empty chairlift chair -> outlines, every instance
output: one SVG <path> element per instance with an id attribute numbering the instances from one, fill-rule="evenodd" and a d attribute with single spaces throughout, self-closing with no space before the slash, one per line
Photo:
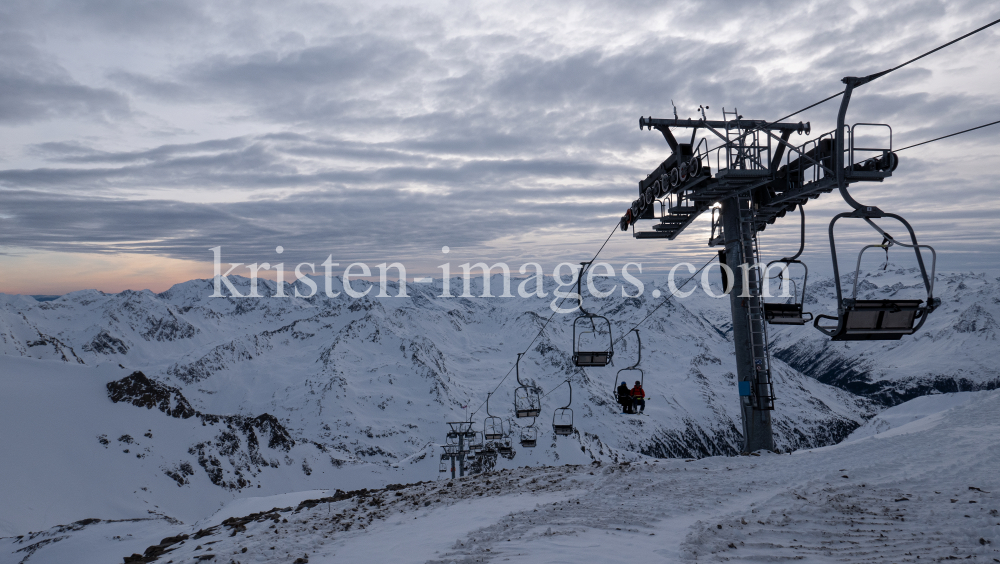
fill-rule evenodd
<path id="1" fill-rule="evenodd" d="M 484 448 L 484 444 L 483 433 L 479 432 L 475 432 L 474 438 L 471 438 L 467 446 L 470 452 L 479 452 Z"/>
<path id="2" fill-rule="evenodd" d="M 518 353 L 517 359 L 515 367 L 517 381 L 519 385 L 515 390 L 514 394 L 515 404 L 515 413 L 516 417 L 521 418 L 530 417 L 534 418 L 540 415 L 541 407 L 541 400 L 539 391 L 537 387 L 525 385 L 520 379 L 519 374 L 519 361 L 523 353 Z"/>
<path id="3" fill-rule="evenodd" d="M 490 441 L 501 439 L 505 436 L 503 426 L 503 421 L 500 417 L 492 416 L 489 411 L 489 398 L 491 394 L 489 392 L 486 401 L 486 410 L 487 416 L 484 420 L 483 440 Z"/>
<path id="4" fill-rule="evenodd" d="M 535 424 L 534 420 L 531 425 L 520 430 L 520 446 L 527 448 L 535 448 L 537 445 L 537 428 Z"/>
<path id="5" fill-rule="evenodd" d="M 611 362 L 613 355 L 613 339 L 610 321 L 605 317 L 587 312 L 583 307 L 582 284 L 583 272 L 590 263 L 584 261 L 577 281 L 581 315 L 574 320 L 573 327 L 573 363 L 579 367 L 603 367 Z M 608 340 L 608 349 L 599 350 L 605 334 Z M 590 330 L 586 331 L 586 325 L 589 321 L 591 326 Z M 592 335 L 592 337 L 585 339 L 585 335 Z"/>
<path id="6" fill-rule="evenodd" d="M 846 203 L 852 207 L 854 211 L 838 214 L 832 219 L 828 228 L 837 298 L 837 316 L 820 315 L 815 318 L 813 326 L 836 341 L 871 340 L 896 340 L 919 331 L 930 313 L 940 305 L 940 299 L 932 297 L 937 254 L 931 246 L 919 244 L 911 225 L 899 215 L 884 212 L 875 206 L 866 206 L 854 199 L 848 192 L 848 180 L 870 180 L 879 181 L 889 176 L 899 162 L 892 150 L 892 132 L 888 125 L 870 124 L 856 124 L 848 128 L 845 124 L 845 117 L 852 90 L 871 79 L 867 78 L 844 78 L 846 86 L 841 102 L 835 133 L 837 149 L 833 154 L 837 186 Z M 887 249 L 892 245 L 913 248 L 926 294 L 925 299 L 891 299 L 857 300 L 857 293 L 862 256 L 865 250 L 875 247 Z M 859 254 L 851 297 L 845 300 L 842 290 L 834 236 L 834 226 L 838 220 L 846 217 L 861 219 L 883 236 L 883 245 L 867 245 Z M 888 132 L 888 147 L 858 147 L 855 143 L 855 133 L 857 128 L 884 127 Z M 872 220 L 882 218 L 893 218 L 905 226 L 911 243 L 905 243 L 893 238 Z M 932 265 L 929 275 L 925 266 L 921 249 L 931 251 Z M 850 133 L 849 152 L 843 141 L 845 133 Z M 833 320 L 836 324 L 821 324 L 821 320 Z M 847 155 L 851 160 L 845 163 Z"/>
<path id="7" fill-rule="evenodd" d="M 799 208 L 801 216 L 800 245 L 798 252 L 794 256 L 769 262 L 765 268 L 765 276 L 771 264 L 784 264 L 785 266 L 782 270 L 781 277 L 792 286 L 792 301 L 788 303 L 763 303 L 763 308 L 765 319 L 768 323 L 778 325 L 803 325 L 808 321 L 812 321 L 813 317 L 811 313 L 803 311 L 808 273 L 808 267 L 798 259 L 804 249 L 805 226 L 804 209 L 800 204 Z M 785 277 L 791 264 L 797 264 L 802 266 L 803 274 L 801 286 L 795 285 L 790 276 Z"/>
<path id="8" fill-rule="evenodd" d="M 571 381 L 567 379 L 566 382 L 569 387 L 569 401 L 565 407 L 554 409 L 553 418 L 553 430 L 556 435 L 570 435 L 574 432 L 573 419 L 573 411 L 570 407 L 572 400 L 572 392 Z"/>
<path id="9" fill-rule="evenodd" d="M 869 208 L 875 210 L 864 213 L 840 213 L 832 219 L 829 230 L 838 308 L 838 316 L 818 315 L 814 322 L 814 326 L 835 341 L 878 340 L 897 340 L 906 335 L 911 335 L 920 329 L 929 314 L 940 304 L 940 300 L 933 297 L 933 286 L 936 264 L 936 252 L 928 245 L 918 244 L 911 226 L 901 216 L 882 212 L 876 208 Z M 924 299 L 875 299 L 871 300 L 857 299 L 857 295 L 862 257 L 866 250 L 876 248 L 888 250 L 893 244 L 914 249 L 926 295 Z M 860 217 L 883 236 L 883 243 L 879 245 L 867 245 L 859 252 L 854 278 L 853 288 L 850 299 L 843 297 L 836 254 L 833 228 L 836 221 L 844 217 Z M 891 217 L 901 222 L 910 234 L 911 244 L 904 243 L 893 238 L 872 221 L 870 217 Z M 932 264 L 929 275 L 924 264 L 921 249 L 927 249 L 931 252 Z M 821 320 L 832 320 L 837 324 L 820 324 Z"/>
<path id="10" fill-rule="evenodd" d="M 498 441 L 497 449 L 499 456 L 509 459 L 513 459 L 515 455 L 515 452 L 512 445 L 512 440 L 510 434 L 510 428 L 508 425 L 508 433 L 499 443 Z"/>

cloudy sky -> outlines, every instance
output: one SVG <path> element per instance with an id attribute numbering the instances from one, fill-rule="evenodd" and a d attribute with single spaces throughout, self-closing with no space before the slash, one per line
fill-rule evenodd
<path id="1" fill-rule="evenodd" d="M 694 116 L 699 104 L 709 105 L 712 119 L 734 106 L 747 118 L 774 119 L 841 90 L 840 77 L 881 71 L 999 17 L 1000 8 L 988 1 L 843 2 L 516 2 L 317 2 L 101 0 L 4 0 L 0 13 L 0 292 L 56 294 L 83 288 L 164 290 L 175 282 L 212 276 L 211 247 L 222 246 L 226 262 L 315 262 L 404 262 L 413 274 L 434 274 L 441 261 L 540 262 L 547 265 L 590 258 L 634 196 L 636 182 L 668 155 L 659 133 L 637 130 L 638 116 L 671 117 L 671 99 L 682 117 Z M 892 180 L 856 189 L 856 198 L 908 216 L 923 241 L 937 246 L 944 270 L 993 270 L 999 257 L 999 126 L 904 152 Z M 1000 118 L 999 25 L 857 91 L 847 120 L 891 123 L 896 148 Z M 618 232 L 600 256 L 615 265 L 637 260 L 653 273 L 680 260 L 705 262 L 708 221 L 705 217 L 677 241 L 639 241 Z M 829 271 L 826 222 L 847 205 L 834 193 L 809 204 L 809 258 L 815 271 Z M 763 233 L 763 249 L 775 257 L 795 249 L 797 225 L 788 219 Z M 836 101 L 794 118 L 811 121 L 814 133 L 833 129 Z M 855 242 L 878 242 L 878 237 L 859 231 Z"/>

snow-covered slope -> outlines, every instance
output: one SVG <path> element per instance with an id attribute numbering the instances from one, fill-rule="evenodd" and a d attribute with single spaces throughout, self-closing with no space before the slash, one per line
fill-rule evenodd
<path id="1" fill-rule="evenodd" d="M 551 313 L 548 299 L 494 298 L 440 298 L 440 287 L 409 285 L 410 298 L 211 298 L 212 280 L 193 280 L 161 293 L 80 291 L 43 304 L 21 296 L 0 296 L 0 339 L 3 386 L 1 423 L 25 431 L 2 436 L 4 450 L 18 454 L 4 462 L 2 479 L 26 481 L 23 493 L 5 493 L 4 528 L 12 533 L 90 517 L 131 518 L 153 510 L 190 523 L 232 498 L 310 489 L 348 489 L 437 478 L 437 455 L 449 421 L 465 419 L 467 411 L 481 427 L 485 411 L 480 405 Z M 622 417 L 612 395 L 617 372 L 635 359 L 635 343 L 630 337 L 616 346 L 616 367 L 581 370 L 570 363 L 572 315 L 556 316 L 522 362 L 521 375 L 545 391 L 538 449 L 517 448 L 516 457 L 498 467 L 636 459 L 639 454 L 687 457 L 738 453 L 741 441 L 732 347 L 727 334 L 726 300 L 694 298 L 668 303 L 643 326 L 645 387 L 650 398 L 645 416 Z M 783 450 L 830 444 L 843 438 L 875 412 L 865 399 L 820 383 L 777 361 L 774 374 L 780 402 L 774 418 L 778 445 Z M 616 337 L 656 306 L 648 288 L 644 298 L 613 297 L 595 303 L 614 323 Z M 576 434 L 558 439 L 551 433 L 552 410 L 568 401 L 564 380 L 572 379 Z M 523 426 L 531 421 L 512 420 L 513 375 L 508 376 L 491 400 L 491 412 Z M 35 459 L 49 461 L 43 479 L 31 479 Z M 261 280 L 261 294 L 273 295 L 274 284 Z M 72 484 L 89 491 L 75 503 Z M 83 470 L 65 460 L 79 460 Z M 244 293 L 249 281 L 238 280 Z"/>
<path id="2" fill-rule="evenodd" d="M 853 432 L 843 442 L 849 442 L 858 440 L 892 430 L 926 418 L 939 417 L 946 411 L 966 404 L 981 396 L 980 392 L 955 392 L 957 393 L 936 394 L 918 397 L 893 407 L 884 410 Z M 930 419 L 924 423 L 931 423 Z"/>
<path id="3" fill-rule="evenodd" d="M 939 402 L 944 411 L 860 440 L 784 455 L 675 459 L 504 470 L 453 481 L 443 481 L 330 494 L 311 500 L 289 495 L 242 500 L 193 527 L 160 519 L 130 522 L 84 521 L 16 538 L 0 539 L 0 563 L 23 561 L 93 563 L 113 561 L 156 562 L 308 562 L 312 564 L 351 562 L 437 563 L 454 562 L 582 562 L 689 561 L 922 562 L 948 560 L 995 561 L 1000 554 L 1000 391 L 974 393 L 959 407 Z"/>
<path id="4" fill-rule="evenodd" d="M 832 342 L 818 331 L 789 327 L 772 332 L 776 356 L 798 370 L 821 381 L 864 396 L 887 406 L 930 393 L 980 390 L 1000 388 L 1000 366 L 997 361 L 1000 308 L 1000 280 L 982 273 L 938 274 L 934 290 L 943 303 L 930 317 L 918 333 L 898 341 Z M 858 299 L 909 298 L 924 298 L 923 290 L 917 270 L 893 268 L 871 271 L 859 283 Z M 835 314 L 835 293 L 833 279 L 827 278 L 809 282 L 805 309 L 815 313 Z M 852 272 L 841 277 L 846 292 L 852 288 L 853 276 Z"/>

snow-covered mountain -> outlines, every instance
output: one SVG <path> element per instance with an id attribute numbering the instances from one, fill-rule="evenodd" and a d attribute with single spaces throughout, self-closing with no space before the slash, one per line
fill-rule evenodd
<path id="1" fill-rule="evenodd" d="M 869 398 L 885 406 L 891 406 L 912 398 L 928 394 L 1000 388 L 1000 366 L 997 361 L 1000 308 L 1000 278 L 974 273 L 953 273 L 937 275 L 934 292 L 943 301 L 917 334 L 895 341 L 832 342 L 818 331 L 787 327 L 771 332 L 775 355 L 796 369 L 821 381 Z M 916 269 L 890 269 L 871 272 L 859 282 L 858 299 L 924 298 L 923 289 Z M 806 309 L 818 313 L 835 314 L 835 291 L 833 278 L 825 278 L 809 283 L 806 295 Z M 853 273 L 841 277 L 846 292 L 853 288 Z"/>
<path id="2" fill-rule="evenodd" d="M 131 518 L 149 513 L 191 522 L 234 498 L 315 489 L 352 489 L 435 478 L 447 421 L 463 420 L 469 412 L 481 427 L 486 393 L 494 389 L 551 313 L 548 299 L 440 297 L 442 285 L 408 285 L 409 298 L 326 298 L 212 298 L 213 280 L 192 280 L 162 293 L 81 291 L 42 303 L 25 296 L 0 296 L 0 360 L 3 364 L 3 422 L 21 432 L 4 434 L 1 447 L 12 455 L 2 478 L 26 485 L 3 493 L 3 528 L 12 534 L 90 517 Z M 521 362 L 522 379 L 538 384 L 545 394 L 537 449 L 518 448 L 514 460 L 500 460 L 498 467 L 638 460 L 640 455 L 690 457 L 737 453 L 741 439 L 727 301 L 698 294 L 663 305 L 642 327 L 644 384 L 649 400 L 645 416 L 621 416 L 612 396 L 617 371 L 635 361 L 635 341 L 628 337 L 616 345 L 615 367 L 578 369 L 570 361 L 572 315 L 556 315 Z M 850 386 L 871 373 L 883 382 L 909 384 L 901 363 L 931 370 L 925 340 L 958 351 L 987 338 L 998 284 L 970 274 L 965 281 L 938 283 L 946 305 L 924 328 L 935 332 L 893 343 L 829 344 L 811 327 L 774 331 L 777 354 L 775 369 L 777 445 L 785 451 L 837 443 L 875 414 L 879 407 Z M 637 298 L 610 297 L 590 304 L 612 320 L 617 338 L 660 303 L 650 291 L 667 285 L 647 281 L 645 294 Z M 988 345 L 951 360 L 927 378 L 967 375 L 982 388 L 991 382 L 978 367 L 990 359 Z M 558 439 L 551 433 L 552 410 L 568 402 L 567 378 L 572 381 L 576 434 Z M 531 422 L 512 418 L 514 375 L 508 375 L 490 401 L 490 411 L 517 427 Z M 953 327 L 964 314 L 953 312 L 975 281 L 983 313 L 969 314 L 961 332 Z M 896 272 L 896 278 L 874 276 L 865 291 L 886 293 L 882 287 L 916 282 L 912 273 Z M 828 300 L 822 282 L 810 284 L 810 300 Z M 261 295 L 274 295 L 275 283 L 259 280 Z M 235 279 L 238 289 L 245 294 L 250 280 Z M 818 382 L 813 375 L 851 391 Z"/>

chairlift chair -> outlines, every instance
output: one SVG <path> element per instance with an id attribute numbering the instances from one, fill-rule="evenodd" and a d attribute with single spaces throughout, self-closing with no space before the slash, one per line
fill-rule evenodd
<path id="1" fill-rule="evenodd" d="M 443 453 L 442 453 L 440 458 L 439 467 L 439 472 L 447 472 L 450 467 L 450 457 Z"/>
<path id="2" fill-rule="evenodd" d="M 473 461 L 485 449 L 488 442 L 483 440 L 483 434 L 477 431 L 472 431 L 473 436 L 466 445 L 466 461 Z"/>
<path id="3" fill-rule="evenodd" d="M 909 223 L 899 215 L 870 211 L 841 213 L 832 219 L 829 230 L 838 307 L 838 316 L 818 315 L 814 322 L 814 326 L 835 341 L 882 340 L 898 340 L 905 335 L 911 335 L 920 329 L 929 314 L 940 304 L 940 300 L 933 297 L 933 287 L 936 265 L 936 252 L 931 246 L 918 243 L 913 230 Z M 857 300 L 861 261 L 865 251 L 873 248 L 886 249 L 893 245 L 898 245 L 914 249 L 926 293 L 926 299 L 887 299 Z M 843 297 L 838 268 L 833 228 L 836 221 L 844 217 L 861 218 L 883 236 L 883 243 L 878 245 L 866 245 L 858 255 L 851 298 L 847 299 Z M 872 221 L 870 217 L 890 217 L 901 222 L 910 234 L 911 244 L 904 243 L 893 238 Z M 928 276 L 920 249 L 929 249 L 932 257 L 932 265 Z M 836 325 L 824 325 L 819 322 L 824 319 L 836 321 Z"/>
<path id="4" fill-rule="evenodd" d="M 515 368 L 517 381 L 519 385 L 515 390 L 514 396 L 515 402 L 515 416 L 519 418 L 532 417 L 534 418 L 540 415 L 541 409 L 541 400 L 538 388 L 534 386 L 527 386 L 520 380 L 519 373 L 519 360 L 524 353 L 518 353 Z"/>
<path id="5" fill-rule="evenodd" d="M 638 349 L 638 354 L 636 362 L 630 366 L 619 370 L 616 374 L 616 378 L 613 390 L 619 404 L 624 406 L 623 399 L 625 399 L 618 396 L 618 387 L 620 381 L 624 382 L 620 375 L 624 372 L 634 372 L 636 371 L 640 373 L 640 386 L 644 385 L 644 371 L 638 367 L 641 361 L 641 339 L 637 328 L 633 328 L 632 331 L 637 335 Z M 631 402 L 631 391 L 628 398 Z"/>
<path id="6" fill-rule="evenodd" d="M 535 448 L 537 445 L 537 429 L 535 426 L 535 421 L 533 421 L 531 425 L 520 430 L 520 446 L 527 448 Z"/>
<path id="7" fill-rule="evenodd" d="M 579 367 L 603 367 L 610 363 L 613 357 L 613 341 L 611 324 L 607 318 L 599 315 L 587 312 L 583 307 L 582 284 L 583 272 L 591 262 L 581 262 L 582 267 L 578 279 L 578 295 L 580 302 L 579 308 L 582 314 L 573 321 L 573 363 Z M 595 338 L 599 335 L 598 324 L 602 325 L 600 333 L 606 330 L 609 341 L 609 347 L 604 351 L 583 350 L 583 336 L 587 334 L 593 334 Z M 591 331 L 578 331 L 580 324 L 590 321 Z"/>
<path id="8" fill-rule="evenodd" d="M 870 126 L 876 124 L 857 124 L 850 128 L 845 128 L 845 117 L 853 88 L 871 81 L 871 77 L 857 78 L 847 76 L 835 132 L 837 149 L 834 155 L 836 163 L 834 168 L 839 192 L 854 211 L 837 214 L 831 221 L 828 228 L 838 309 L 838 316 L 819 315 L 814 319 L 813 326 L 836 341 L 879 340 L 899 340 L 902 336 L 913 334 L 921 328 L 930 313 L 940 305 L 940 299 L 932 297 L 936 263 L 936 251 L 928 245 L 919 244 L 911 225 L 899 215 L 884 212 L 875 206 L 864 206 L 848 193 L 848 175 L 855 179 L 870 178 L 876 180 L 889 176 L 899 162 L 892 150 L 892 140 L 890 127 L 888 148 L 859 148 L 854 146 L 854 130 L 859 125 Z M 893 244 L 914 249 L 926 295 L 924 300 L 916 299 L 857 300 L 861 258 L 866 250 L 875 247 L 886 249 Z M 837 221 L 846 217 L 861 219 L 883 236 L 883 245 L 867 245 L 859 252 L 851 298 L 845 300 L 842 290 L 834 236 L 834 227 Z M 871 219 L 894 218 L 905 226 L 910 237 L 910 244 L 894 239 Z M 868 159 L 872 166 L 854 167 L 855 151 L 878 152 L 878 160 Z M 929 249 L 932 257 L 930 276 L 925 266 L 921 249 Z M 851 134 L 850 152 L 845 152 L 844 141 L 845 130 Z M 836 325 L 820 325 L 823 319 L 836 321 Z M 846 165 L 844 159 L 849 153 L 852 165 Z"/>
<path id="9" fill-rule="evenodd" d="M 505 429 L 505 433 L 502 439 L 497 444 L 497 449 L 500 456 L 509 459 L 513 459 L 515 455 L 512 438 L 513 428 L 512 422 L 508 419 Z"/>
<path id="10" fill-rule="evenodd" d="M 497 446 L 497 451 L 499 455 L 507 459 L 512 459 L 515 455 L 515 451 L 514 451 L 510 437 L 505 437 Z"/>
<path id="11" fill-rule="evenodd" d="M 497 444 L 491 441 L 484 444 L 482 448 L 477 454 L 479 456 L 493 456 L 497 455 Z"/>
<path id="12" fill-rule="evenodd" d="M 569 388 L 569 401 L 565 407 L 554 409 L 553 418 L 553 430 L 556 435 L 570 435 L 574 432 L 573 419 L 573 411 L 570 407 L 572 400 L 572 392 L 571 381 L 567 378 L 566 382 Z"/>
<path id="13" fill-rule="evenodd" d="M 803 311 L 808 273 L 808 268 L 802 261 L 798 260 L 804 249 L 805 233 L 805 219 L 803 207 L 800 203 L 799 208 L 801 216 L 800 245 L 797 253 L 793 256 L 769 262 L 766 266 L 764 272 L 773 264 L 784 264 L 785 266 L 782 270 L 782 275 L 787 273 L 790 265 L 795 264 L 801 265 L 803 269 L 803 276 L 802 283 L 800 288 L 793 287 L 792 303 L 773 303 L 763 302 L 763 309 L 766 322 L 770 324 L 781 325 L 803 325 L 808 321 L 813 321 L 812 313 Z"/>
<path id="14" fill-rule="evenodd" d="M 489 411 L 489 398 L 492 392 L 487 394 L 486 405 L 486 410 L 487 416 L 484 420 L 484 425 L 483 438 L 487 441 L 500 439 L 504 437 L 503 422 L 500 417 L 492 416 Z"/>

